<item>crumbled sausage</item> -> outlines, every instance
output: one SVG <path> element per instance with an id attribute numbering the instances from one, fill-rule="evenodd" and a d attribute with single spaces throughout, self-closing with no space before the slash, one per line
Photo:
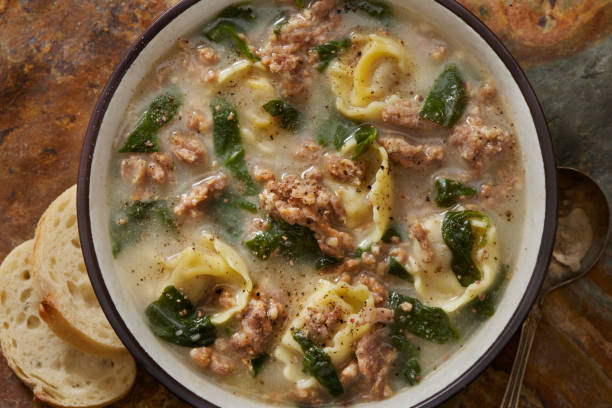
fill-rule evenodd
<path id="1" fill-rule="evenodd" d="M 148 179 L 158 184 L 160 184 L 166 181 L 170 172 L 173 168 L 173 164 L 171 158 L 165 154 L 161 153 L 154 153 L 149 156 L 147 160 L 140 156 L 135 154 L 121 161 L 120 167 L 122 178 L 134 185 L 143 185 Z"/>
<path id="2" fill-rule="evenodd" d="M 394 315 L 392 310 L 387 308 L 381 307 L 377 307 L 371 308 L 365 308 L 360 312 L 361 316 L 360 317 L 363 323 L 368 323 L 372 325 L 379 323 L 386 324 L 392 323 Z"/>
<path id="3" fill-rule="evenodd" d="M 362 273 L 356 277 L 356 282 L 364 285 L 368 287 L 374 298 L 375 306 L 381 306 L 385 304 L 387 300 L 389 293 L 387 289 L 381 281 L 380 279 L 375 276 L 366 273 Z"/>
<path id="4" fill-rule="evenodd" d="M 213 48 L 204 46 L 200 46 L 196 48 L 196 52 L 199 56 L 201 61 L 206 65 L 213 65 L 219 62 L 219 56 Z"/>
<path id="5" fill-rule="evenodd" d="M 151 159 L 148 164 L 148 173 L 152 181 L 159 184 L 165 182 L 169 173 L 173 169 L 173 164 L 172 160 L 168 155 L 161 153 L 154 153 L 151 155 Z"/>
<path id="6" fill-rule="evenodd" d="M 266 45 L 260 51 L 261 61 L 272 73 L 280 75 L 281 88 L 284 95 L 289 97 L 299 95 L 305 91 L 312 75 L 313 63 L 316 56 L 312 51 L 313 47 L 331 40 L 335 30 L 341 22 L 341 16 L 335 12 L 336 0 L 321 0 L 316 2 L 309 8 L 303 10 L 290 17 L 287 23 L 282 27 L 278 36 L 271 34 Z"/>
<path id="7" fill-rule="evenodd" d="M 419 114 L 421 107 L 412 101 L 404 99 L 400 99 L 395 102 L 385 106 L 382 113 L 382 117 L 383 121 L 399 126 L 405 127 L 411 129 L 431 129 L 437 127 L 434 122 L 421 118 Z"/>
<path id="8" fill-rule="evenodd" d="M 308 307 L 309 315 L 309 319 L 303 329 L 307 337 L 312 341 L 318 344 L 324 344 L 331 339 L 336 330 L 337 324 L 340 320 L 342 316 L 342 309 L 337 305 L 326 311 L 316 310 Z"/>
<path id="9" fill-rule="evenodd" d="M 146 179 L 147 173 L 147 161 L 141 158 L 136 155 L 131 155 L 131 156 L 121 161 L 120 169 L 121 173 L 123 179 L 129 182 L 134 185 L 140 185 L 144 183 Z"/>
<path id="10" fill-rule="evenodd" d="M 215 375 L 220 376 L 224 376 L 228 375 L 232 373 L 234 369 L 232 362 L 226 357 L 218 353 L 213 352 L 210 361 L 210 369 Z"/>
<path id="11" fill-rule="evenodd" d="M 311 141 L 306 141 L 300 143 L 297 147 L 292 153 L 295 158 L 304 161 L 309 161 L 313 162 L 318 158 L 319 150 L 318 145 Z"/>
<path id="12" fill-rule="evenodd" d="M 392 161 L 396 162 L 405 168 L 416 169 L 421 169 L 438 164 L 444 160 L 444 151 L 442 146 L 434 145 L 429 146 L 423 145 L 414 145 L 402 138 L 398 137 L 386 137 L 379 140 L 380 144 L 387 150 Z"/>
<path id="13" fill-rule="evenodd" d="M 285 310 L 284 305 L 272 297 L 268 297 L 260 293 L 260 295 L 251 299 L 246 308 L 242 311 L 238 317 L 240 321 L 240 329 L 232 336 L 231 341 L 232 346 L 238 349 L 243 349 L 249 356 L 254 356 L 265 351 L 267 343 L 274 331 L 274 325 L 281 320 L 284 315 Z"/>
<path id="14" fill-rule="evenodd" d="M 222 173 L 218 173 L 215 175 L 207 178 L 198 183 L 193 185 L 191 190 L 187 193 L 182 195 L 180 203 L 174 208 L 174 213 L 180 216 L 186 213 L 186 211 L 190 211 L 193 216 L 197 215 L 196 208 L 199 204 L 207 200 L 214 192 L 223 190 L 226 185 L 226 175 Z"/>
<path id="15" fill-rule="evenodd" d="M 329 173 L 339 180 L 345 182 L 349 182 L 358 186 L 364 178 L 365 174 L 365 164 L 360 160 L 355 161 L 348 159 L 341 158 L 337 155 L 329 152 L 325 157 L 326 166 Z"/>
<path id="16" fill-rule="evenodd" d="M 212 351 L 212 347 L 200 347 L 191 349 L 190 354 L 191 359 L 200 367 L 205 368 L 209 366 L 211 361 Z"/>
<path id="17" fill-rule="evenodd" d="M 314 232 L 320 248 L 325 253 L 334 256 L 340 256 L 347 250 L 353 250 L 353 238 L 350 234 L 338 230 L 331 226 L 332 221 L 345 222 L 345 213 L 341 203 L 337 197 L 320 182 L 321 174 L 319 170 L 312 167 L 311 171 L 305 173 L 303 178 L 292 175 L 285 175 L 281 180 L 271 179 L 267 182 L 265 189 L 260 195 L 260 199 L 265 210 L 291 224 L 298 224 L 309 228 Z"/>
<path id="18" fill-rule="evenodd" d="M 428 236 L 428 230 L 424 229 L 421 223 L 417 223 L 412 226 L 411 230 L 414 237 L 418 241 L 423 253 L 423 262 L 428 263 L 432 262 L 434 255 L 433 248 Z"/>
<path id="19" fill-rule="evenodd" d="M 306 404 L 306 406 L 317 407 L 323 404 L 324 400 L 321 394 L 322 388 L 316 387 L 311 388 L 296 388 L 290 392 L 290 398 Z"/>
<path id="20" fill-rule="evenodd" d="M 201 113 L 194 110 L 188 110 L 186 113 L 186 124 L 187 129 L 200 134 L 206 132 L 211 127 L 212 123 L 211 119 L 206 117 Z"/>
<path id="21" fill-rule="evenodd" d="M 170 148 L 176 157 L 185 163 L 194 164 L 200 163 L 205 160 L 206 154 L 203 144 L 197 139 L 193 137 L 187 137 L 175 132 L 170 139 Z"/>
<path id="22" fill-rule="evenodd" d="M 473 167 L 478 170 L 482 169 L 486 160 L 508 149 L 513 149 L 515 141 L 511 134 L 505 130 L 497 126 L 489 126 L 485 125 L 481 117 L 473 115 L 468 115 L 464 122 L 455 127 L 449 139 L 450 144 L 458 147 L 461 157 L 465 160 Z"/>
<path id="23" fill-rule="evenodd" d="M 185 39 L 181 39 L 179 42 L 179 46 L 181 47 L 183 56 L 183 65 L 187 70 L 189 72 L 202 76 L 205 68 L 215 64 L 219 61 L 219 57 L 214 49 L 206 46 L 200 45 L 193 47 L 189 41 Z"/>
<path id="24" fill-rule="evenodd" d="M 234 293 L 228 288 L 222 287 L 224 288 L 220 288 L 218 296 L 218 302 L 220 306 L 227 309 L 233 307 L 235 304 L 235 300 Z"/>
<path id="25" fill-rule="evenodd" d="M 432 59 L 439 62 L 440 61 L 446 57 L 447 53 L 447 48 L 446 44 L 442 43 L 436 43 L 433 47 L 431 52 L 429 54 Z"/>
<path id="26" fill-rule="evenodd" d="M 397 353 L 395 349 L 388 344 L 384 343 L 379 332 L 371 332 L 364 335 L 358 342 L 356 348 L 356 353 L 357 361 L 360 373 L 365 377 L 370 386 L 370 398 L 377 400 L 386 398 L 392 395 L 392 390 L 387 381 L 387 376 L 390 370 L 392 362 L 397 358 Z"/>

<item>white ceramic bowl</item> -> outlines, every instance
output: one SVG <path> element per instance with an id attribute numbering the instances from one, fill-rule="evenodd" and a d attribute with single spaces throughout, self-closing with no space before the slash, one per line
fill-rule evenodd
<path id="1" fill-rule="evenodd" d="M 505 345 L 524 319 L 540 287 L 552 250 L 556 225 L 557 190 L 555 165 L 551 143 L 543 114 L 535 95 L 522 71 L 497 38 L 469 12 L 452 0 L 388 0 L 437 25 L 441 30 L 467 46 L 495 77 L 500 91 L 507 99 L 522 149 L 525 178 L 526 217 L 521 239 L 521 252 L 513 262 L 514 273 L 494 315 L 479 327 L 462 348 L 416 386 L 405 388 L 389 399 L 365 405 L 380 407 L 427 407 L 437 405 L 471 382 L 491 361 Z M 168 350 L 165 344 L 154 336 L 148 327 L 143 313 L 120 283 L 112 256 L 108 228 L 109 213 L 107 194 L 112 143 L 119 130 L 120 120 L 141 78 L 179 37 L 194 30 L 231 2 L 226 0 L 184 0 L 169 10 L 149 27 L 130 49 L 109 80 L 95 108 L 84 143 L 78 178 L 78 215 L 80 235 L 86 265 L 99 301 L 116 332 L 135 357 L 150 373 L 181 398 L 198 407 L 220 406 L 227 407 L 261 407 L 263 403 L 236 395 L 215 385 Z"/>

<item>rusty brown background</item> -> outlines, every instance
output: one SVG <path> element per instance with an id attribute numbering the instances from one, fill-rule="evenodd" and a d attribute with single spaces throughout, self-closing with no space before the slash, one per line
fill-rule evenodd
<path id="1" fill-rule="evenodd" d="M 137 36 L 174 1 L 150 0 L 113 1 L 95 0 L 0 0 L 0 260 L 15 246 L 33 235 L 35 225 L 42 212 L 57 195 L 75 182 L 82 139 L 95 102 L 111 71 Z M 601 183 L 609 196 L 612 192 L 611 140 L 612 134 L 612 2 L 608 0 L 460 0 L 477 16 L 496 32 L 524 67 L 543 105 L 552 133 L 559 164 L 572 165 L 587 171 Z M 606 254 L 586 278 L 554 293 L 548 298 L 527 369 L 521 402 L 521 407 L 563 407 L 608 408 L 612 406 L 612 251 L 609 246 Z M 443 406 L 448 407 L 497 407 L 501 400 L 517 346 L 516 335 L 503 352 L 477 380 Z M 115 408 L 168 408 L 185 406 L 141 369 L 135 387 Z M 13 374 L 2 358 L 0 362 L 0 408 L 27 408 L 41 406 Z"/>

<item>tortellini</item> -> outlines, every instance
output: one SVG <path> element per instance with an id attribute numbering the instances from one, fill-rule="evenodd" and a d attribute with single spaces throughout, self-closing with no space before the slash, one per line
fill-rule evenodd
<path id="1" fill-rule="evenodd" d="M 215 285 L 220 285 L 231 287 L 234 293 L 234 306 L 211 314 L 211 320 L 213 324 L 221 324 L 227 321 L 234 315 L 246 307 L 250 293 L 253 288 L 253 284 L 247 266 L 238 253 L 228 245 L 210 234 L 204 234 L 201 246 L 189 246 L 176 256 L 166 261 L 166 267 L 172 271 L 169 279 L 164 286 L 172 285 L 178 288 L 193 302 L 203 298 L 209 290 L 214 290 Z"/>
<path id="2" fill-rule="evenodd" d="M 379 241 L 387 229 L 390 222 L 393 191 L 393 185 L 390 170 L 388 154 L 384 148 L 375 143 L 365 155 L 359 159 L 366 162 L 367 168 L 365 182 L 358 186 L 333 182 L 328 182 L 340 199 L 345 209 L 347 225 L 353 232 L 356 237 L 356 241 L 359 247 L 365 248 Z M 349 139 L 343 149 L 342 154 L 350 153 L 354 147 L 354 141 Z"/>
<path id="3" fill-rule="evenodd" d="M 453 312 L 471 300 L 484 293 L 494 281 L 499 269 L 500 250 L 495 225 L 488 225 L 486 220 L 470 219 L 473 228 L 486 229 L 485 236 L 485 244 L 480 247 L 475 246 L 472 252 L 472 258 L 482 274 L 482 278 L 466 287 L 461 286 L 451 267 L 452 254 L 442 237 L 441 230 L 444 214 L 427 217 L 422 223 L 423 229 L 426 230 L 433 254 L 431 261 L 426 263 L 430 255 L 425 253 L 417 240 L 413 239 L 411 251 L 406 267 L 414 277 L 414 284 L 417 294 L 426 305 L 439 307 L 448 312 Z"/>
<path id="4" fill-rule="evenodd" d="M 355 35 L 351 38 L 353 45 L 362 53 L 356 65 L 350 63 L 356 57 L 355 53 L 347 52 L 331 64 L 328 70 L 331 88 L 336 97 L 336 108 L 349 118 L 361 120 L 375 120 L 380 119 L 384 107 L 389 98 L 397 98 L 397 95 L 390 95 L 389 93 L 394 84 L 411 71 L 411 65 L 407 50 L 400 41 L 392 37 L 379 34 L 371 34 L 367 35 Z"/>
<path id="5" fill-rule="evenodd" d="M 284 365 L 283 374 L 289 380 L 296 383 L 298 388 L 308 388 L 318 384 L 314 378 L 302 372 L 302 364 L 303 354 L 299 345 L 292 337 L 293 331 L 304 328 L 311 319 L 312 311 L 323 312 L 330 311 L 335 308 L 341 309 L 341 316 L 336 330 L 324 350 L 330 357 L 334 366 L 338 367 L 349 359 L 354 350 L 354 344 L 371 329 L 371 325 L 363 320 L 360 315 L 361 310 L 374 307 L 374 299 L 368 288 L 363 284 L 352 285 L 342 282 L 336 283 L 322 279 L 318 283 L 313 294 L 308 299 L 306 304 L 297 317 L 293 319 L 287 328 L 274 352 L 275 357 Z"/>

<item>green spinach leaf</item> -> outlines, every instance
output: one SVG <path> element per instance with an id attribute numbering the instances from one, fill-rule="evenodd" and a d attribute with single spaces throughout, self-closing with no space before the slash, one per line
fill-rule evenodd
<path id="1" fill-rule="evenodd" d="M 319 72 L 324 71 L 332 60 L 333 59 L 340 55 L 343 51 L 349 47 L 351 43 L 349 38 L 345 38 L 339 41 L 331 41 L 321 44 L 316 47 L 316 51 L 318 56 L 319 62 L 316 68 Z"/>
<path id="2" fill-rule="evenodd" d="M 451 64 L 447 66 L 441 74 L 436 79 L 426 99 L 420 112 L 420 116 L 425 119 L 428 119 L 440 125 L 447 127 L 451 127 L 457 122 L 464 112 L 466 103 L 466 93 L 462 77 L 457 67 Z"/>
<path id="3" fill-rule="evenodd" d="M 213 221 L 220 225 L 225 234 L 229 238 L 237 238 L 242 234 L 245 221 L 245 212 L 257 213 L 257 205 L 235 193 L 230 191 L 225 191 L 212 201 L 207 213 Z"/>
<path id="4" fill-rule="evenodd" d="M 282 27 L 288 23 L 289 19 L 287 15 L 284 11 L 281 11 L 274 19 L 273 28 L 273 32 L 276 38 L 279 38 L 281 31 Z"/>
<path id="5" fill-rule="evenodd" d="M 182 103 L 183 96 L 178 88 L 174 88 L 154 98 L 134 128 L 128 136 L 124 144 L 119 150 L 120 153 L 133 152 L 159 152 L 158 131 L 174 117 Z"/>
<path id="6" fill-rule="evenodd" d="M 476 238 L 473 232 L 470 219 L 475 218 L 488 221 L 488 217 L 476 211 L 470 210 L 462 210 L 464 211 L 450 212 L 446 212 L 442 225 L 442 237 L 452 254 L 451 267 L 461 285 L 465 287 L 482 278 L 481 273 L 471 256 L 472 251 Z M 482 245 L 487 232 L 485 232 L 477 244 Z"/>
<path id="7" fill-rule="evenodd" d="M 263 107 L 271 116 L 275 117 L 280 116 L 281 122 L 280 124 L 281 128 L 294 132 L 298 129 L 299 125 L 299 112 L 293 106 L 286 102 L 278 99 L 273 99 L 264 104 Z"/>
<path id="8" fill-rule="evenodd" d="M 204 35 L 211 41 L 235 48 L 239 52 L 251 61 L 258 61 L 259 57 L 253 54 L 244 40 L 240 37 L 239 33 L 242 33 L 248 29 L 256 18 L 252 7 L 246 4 L 236 4 L 228 7 L 221 11 L 215 20 L 203 29 Z"/>
<path id="9" fill-rule="evenodd" d="M 324 387 L 325 387 L 332 396 L 336 396 L 341 395 L 344 391 L 341 383 L 333 365 L 330 356 L 321 348 L 307 338 L 301 330 L 296 330 L 293 334 L 293 338 L 300 346 L 304 354 L 303 363 L 303 372 L 311 375 Z"/>
<path id="10" fill-rule="evenodd" d="M 356 144 L 353 154 L 352 159 L 355 160 L 360 156 L 366 152 L 367 152 L 370 147 L 376 138 L 377 134 L 377 129 L 373 126 L 368 124 L 364 124 L 357 127 L 351 135 L 355 138 Z"/>
<path id="11" fill-rule="evenodd" d="M 397 365 L 400 373 L 408 384 L 412 385 L 416 385 L 420 380 L 421 369 L 419 361 L 419 350 L 408 340 L 404 334 L 399 333 L 397 334 L 391 334 L 391 340 L 392 344 L 398 351 L 398 356 Z"/>
<path id="12" fill-rule="evenodd" d="M 497 276 L 489 289 L 482 295 L 473 299 L 464 306 L 466 310 L 472 313 L 480 320 L 484 321 L 494 315 L 496 303 L 499 293 L 504 283 L 507 279 L 509 268 L 509 264 L 501 264 L 499 268 Z"/>
<path id="13" fill-rule="evenodd" d="M 402 295 L 396 292 L 390 294 L 388 302 L 388 307 L 393 310 L 394 316 L 394 320 L 391 326 L 392 333 L 404 335 L 407 333 L 411 333 L 426 340 L 442 344 L 459 338 L 457 331 L 452 325 L 448 316 L 442 309 L 435 307 L 429 307 L 421 303 L 418 299 Z"/>
<path id="14" fill-rule="evenodd" d="M 162 227 L 173 233 L 177 232 L 175 220 L 168 208 L 165 201 L 143 201 L 139 200 L 125 204 L 119 212 L 118 217 L 111 222 L 111 231 L 112 253 L 115 258 L 125 246 L 139 241 L 145 229 L 152 220 Z"/>
<path id="15" fill-rule="evenodd" d="M 339 151 L 350 136 L 353 131 L 358 125 L 357 123 L 346 118 L 334 109 L 326 120 L 322 122 L 315 132 L 317 141 L 321 146 L 326 147 L 333 145 L 334 148 Z"/>
<path id="16" fill-rule="evenodd" d="M 252 373 L 253 377 L 256 377 L 259 373 L 264 364 L 267 360 L 268 359 L 268 355 L 264 353 L 261 353 L 250 359 L 250 369 Z"/>
<path id="17" fill-rule="evenodd" d="M 461 196 L 469 196 L 474 195 L 478 192 L 473 188 L 464 185 L 459 181 L 447 178 L 436 178 L 434 185 L 435 196 L 434 200 L 439 207 L 449 207 L 457 203 Z"/>
<path id="18" fill-rule="evenodd" d="M 385 232 L 381 238 L 381 241 L 388 244 L 392 243 L 394 237 L 398 237 L 400 241 L 404 241 L 405 240 L 405 236 L 403 232 L 399 226 L 395 224 L 392 224 Z"/>
<path id="19" fill-rule="evenodd" d="M 234 105 L 224 99 L 216 98 L 212 100 L 210 105 L 213 119 L 213 145 L 215 154 L 238 180 L 244 182 L 246 195 L 253 195 L 258 192 L 258 188 L 250 174 L 244 157 L 245 153 L 240 134 L 238 116 Z"/>
<path id="20" fill-rule="evenodd" d="M 168 286 L 164 290 L 159 299 L 150 304 L 146 309 L 145 313 L 148 319 L 149 326 L 155 335 L 167 341 L 181 346 L 192 347 L 202 347 L 207 346 L 213 343 L 216 337 L 216 330 L 209 317 L 196 310 L 190 301 L 184 297 L 180 291 L 173 286 Z"/>
<path id="21" fill-rule="evenodd" d="M 398 277 L 409 282 L 414 282 L 413 276 L 407 271 L 403 265 L 394 258 L 390 256 L 389 262 L 389 266 L 388 273 Z"/>
<path id="22" fill-rule="evenodd" d="M 372 17 L 382 21 L 389 19 L 392 16 L 393 12 L 392 8 L 386 3 L 381 1 L 371 0 L 354 0 L 349 2 L 355 5 L 356 7 L 365 12 Z"/>

